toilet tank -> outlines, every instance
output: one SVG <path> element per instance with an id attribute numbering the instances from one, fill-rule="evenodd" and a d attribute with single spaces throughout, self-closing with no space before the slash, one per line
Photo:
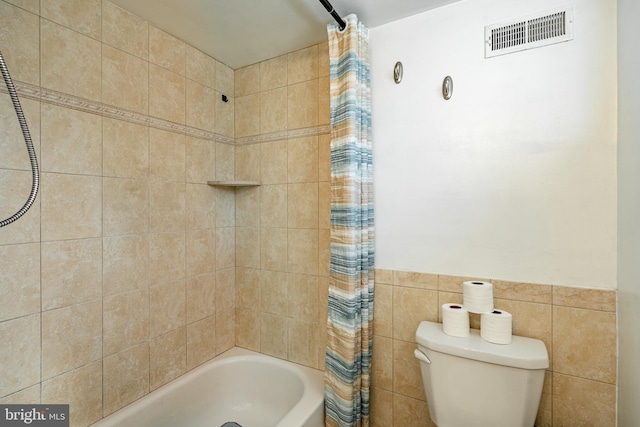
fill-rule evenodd
<path id="1" fill-rule="evenodd" d="M 482 339 L 478 330 L 471 329 L 469 337 L 453 337 L 443 333 L 442 324 L 422 321 L 415 333 L 419 351 L 426 355 L 426 359 L 420 362 L 422 377 L 431 419 L 439 427 L 480 427 L 493 426 L 530 427 L 534 426 L 542 391 L 545 370 L 549 365 L 547 350 L 543 342 L 536 339 L 514 336 L 511 343 L 507 345 L 492 344 Z"/>

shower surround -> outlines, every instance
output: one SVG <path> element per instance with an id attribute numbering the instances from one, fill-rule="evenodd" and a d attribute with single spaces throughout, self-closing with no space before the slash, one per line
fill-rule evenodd
<path id="1" fill-rule="evenodd" d="M 0 45 L 16 81 L 42 167 L 44 185 L 33 209 L 13 225 L 0 229 L 0 286 L 4 296 L 0 306 L 0 337 L 11 344 L 0 347 L 0 403 L 69 402 L 72 406 L 72 426 L 87 426 L 235 345 L 323 370 L 329 261 L 329 68 L 326 42 L 235 71 L 106 1 L 41 2 L 37 0 L 0 1 Z M 551 358 L 538 420 L 542 426 L 560 425 L 579 416 L 603 426 L 615 426 L 615 292 L 553 286 L 494 281 L 499 306 L 513 313 L 515 333 L 543 339 Z M 425 419 L 426 405 L 413 352 L 415 330 L 420 320 L 438 320 L 440 304 L 459 300 L 463 277 L 377 269 L 372 384 L 372 426 L 416 426 Z M 30 184 L 29 167 L 8 95 L 0 90 L 0 129 L 12 129 L 0 141 L 0 211 L 22 202 Z M 205 185 L 211 180 L 258 180 L 262 186 L 235 190 Z"/>

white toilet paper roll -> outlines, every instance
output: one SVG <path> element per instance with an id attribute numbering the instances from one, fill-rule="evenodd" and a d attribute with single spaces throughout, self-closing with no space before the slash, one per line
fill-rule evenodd
<path id="1" fill-rule="evenodd" d="M 445 334 L 456 337 L 465 337 L 469 336 L 469 312 L 460 304 L 448 303 L 442 305 L 442 310 L 443 330 Z"/>
<path id="2" fill-rule="evenodd" d="M 496 309 L 488 313 L 481 314 L 481 322 L 480 333 L 482 338 L 487 341 L 496 344 L 510 344 L 512 340 L 512 316 L 510 313 L 503 310 Z"/>
<path id="3" fill-rule="evenodd" d="M 490 312 L 494 309 L 493 302 L 493 286 L 490 282 L 476 281 L 465 281 L 463 284 L 463 306 L 471 313 L 483 313 Z"/>

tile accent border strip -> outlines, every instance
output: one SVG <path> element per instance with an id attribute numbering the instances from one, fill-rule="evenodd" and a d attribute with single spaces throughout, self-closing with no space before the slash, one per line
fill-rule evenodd
<path id="1" fill-rule="evenodd" d="M 34 100 L 75 110 L 142 125 L 146 125 L 153 128 L 186 135 L 200 139 L 234 145 L 246 145 L 292 138 L 299 138 L 330 133 L 330 125 L 323 125 L 264 134 L 240 138 L 234 138 L 209 131 L 176 123 L 156 117 L 87 99 L 22 82 L 14 81 L 14 85 L 19 97 Z M 8 90 L 4 85 L 0 85 L 0 93 L 8 94 Z"/>

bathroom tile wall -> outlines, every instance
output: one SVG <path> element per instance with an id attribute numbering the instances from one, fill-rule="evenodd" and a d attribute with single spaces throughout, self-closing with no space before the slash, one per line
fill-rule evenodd
<path id="1" fill-rule="evenodd" d="M 235 191 L 207 186 L 207 180 L 234 178 L 234 70 L 106 1 L 0 0 L 0 46 L 20 94 L 41 169 L 41 189 L 34 205 L 24 217 L 0 231 L 0 403 L 70 402 L 72 426 L 87 426 L 235 345 Z M 30 166 L 15 114 L 2 82 L 0 92 L 0 217 L 7 218 L 25 202 L 31 185 Z M 229 96 L 229 103 L 222 102 L 221 93 Z"/>
<path id="2" fill-rule="evenodd" d="M 323 43 L 236 70 L 236 118 L 235 125 L 236 147 L 236 179 L 260 181 L 262 186 L 237 189 L 236 234 L 236 297 L 237 345 L 315 368 L 323 368 L 326 330 L 326 308 L 329 268 L 329 142 L 329 86 L 328 43 Z"/>
<path id="3" fill-rule="evenodd" d="M 428 409 L 422 383 L 419 364 L 413 355 L 416 328 L 421 320 L 442 322 L 440 306 L 446 303 L 462 303 L 462 283 L 467 280 L 478 279 L 491 281 L 494 285 L 494 305 L 513 314 L 513 334 L 537 338 L 544 342 L 549 353 L 550 367 L 546 373 L 541 403 L 535 426 L 565 426 L 584 425 L 612 427 L 616 425 L 616 292 L 612 291 L 510 282 L 495 280 L 387 270 L 376 270 L 376 296 L 374 310 L 374 355 L 372 365 L 372 409 L 371 420 L 373 426 L 417 426 L 432 425 L 428 419 Z M 480 328 L 479 315 L 471 314 L 471 327 Z"/>

